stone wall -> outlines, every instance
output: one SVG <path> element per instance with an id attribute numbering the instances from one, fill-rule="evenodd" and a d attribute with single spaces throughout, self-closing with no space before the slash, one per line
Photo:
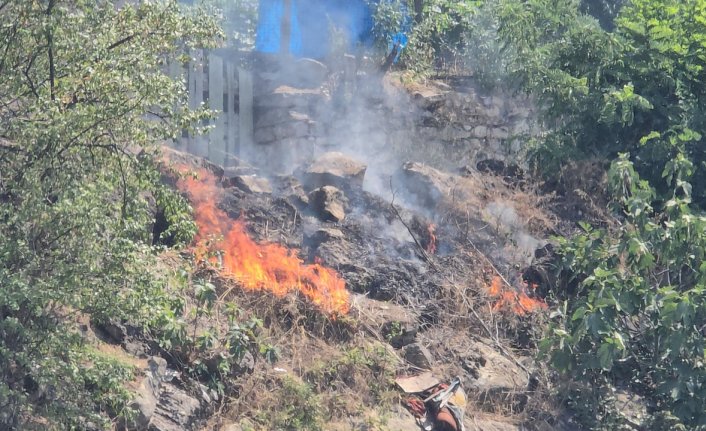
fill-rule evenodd
<path id="1" fill-rule="evenodd" d="M 373 165 L 399 163 L 408 160 L 422 161 L 440 167 L 474 165 L 479 160 L 489 158 L 516 161 L 520 159 L 526 137 L 531 131 L 530 125 L 533 114 L 529 101 L 504 95 L 480 95 L 469 85 L 450 85 L 440 82 L 406 85 L 394 74 L 381 78 L 343 71 L 330 73 L 324 65 L 308 60 L 300 60 L 291 67 L 270 64 L 268 69 L 256 73 L 255 114 L 255 154 L 245 156 L 258 164 L 273 167 L 278 171 L 289 171 L 304 161 L 323 151 L 337 150 L 357 155 Z"/>
<path id="2" fill-rule="evenodd" d="M 470 81 L 447 84 L 436 80 L 422 84 L 405 84 L 399 75 L 389 74 L 384 77 L 362 73 L 354 58 L 346 56 L 339 67 L 331 68 L 310 59 L 287 60 L 259 57 L 252 62 L 253 76 L 253 145 L 240 145 L 235 155 L 274 173 L 291 173 L 297 166 L 323 152 L 335 150 L 358 156 L 375 169 L 387 170 L 393 166 L 398 167 L 405 161 L 420 161 L 439 168 L 459 168 L 487 158 L 517 162 L 521 160 L 527 134 L 531 133 L 533 113 L 530 101 L 501 94 L 478 94 Z"/>

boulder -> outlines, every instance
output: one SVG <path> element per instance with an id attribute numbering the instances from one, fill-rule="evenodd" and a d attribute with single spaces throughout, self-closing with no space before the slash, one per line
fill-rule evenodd
<path id="1" fill-rule="evenodd" d="M 293 82 L 300 86 L 313 87 L 320 87 L 328 77 L 329 73 L 328 67 L 324 64 L 313 59 L 307 58 L 303 58 L 296 61 L 292 76 L 290 76 L 290 82 Z"/>
<path id="2" fill-rule="evenodd" d="M 297 178 L 290 175 L 281 175 L 273 177 L 274 188 L 278 196 L 283 196 L 291 203 L 301 210 L 308 205 L 309 199 L 305 190 Z"/>
<path id="3" fill-rule="evenodd" d="M 279 125 L 284 123 L 299 122 L 311 125 L 315 123 L 308 114 L 294 110 L 283 108 L 278 109 L 258 109 L 255 113 L 255 123 L 254 125 L 256 129 L 264 128 Z"/>
<path id="4" fill-rule="evenodd" d="M 317 230 L 312 234 L 306 237 L 305 239 L 308 244 L 311 248 L 316 249 L 322 244 L 331 241 L 346 239 L 344 233 L 339 229 L 325 227 Z"/>
<path id="5" fill-rule="evenodd" d="M 148 359 L 148 367 L 145 371 L 145 376 L 136 391 L 137 395 L 136 399 L 132 402 L 132 406 L 137 412 L 133 426 L 138 429 L 146 429 L 150 423 L 155 412 L 159 401 L 162 384 L 167 374 L 167 362 L 163 358 L 157 357 L 152 357 Z"/>
<path id="6" fill-rule="evenodd" d="M 411 312 L 409 309 L 393 303 L 372 299 L 366 295 L 357 294 L 353 294 L 351 304 L 352 313 L 356 313 L 360 319 L 364 319 L 370 326 L 377 330 L 382 337 L 389 342 L 391 346 L 398 349 L 414 342 L 419 329 L 418 316 Z"/>
<path id="7" fill-rule="evenodd" d="M 160 398 L 149 426 L 149 431 L 182 431 L 191 428 L 201 417 L 204 413 L 208 404 L 208 400 L 191 395 L 182 388 L 172 384 L 165 384 L 161 394 Z"/>
<path id="8" fill-rule="evenodd" d="M 406 188 L 420 200 L 422 205 L 428 207 L 433 207 L 439 203 L 444 197 L 450 195 L 456 183 L 455 176 L 438 170 L 426 165 L 415 162 L 408 162 L 403 167 Z"/>
<path id="9" fill-rule="evenodd" d="M 308 89 L 296 88 L 284 85 L 281 85 L 268 94 L 264 94 L 259 96 L 256 101 L 257 108 L 273 108 L 296 109 L 306 110 L 309 106 L 313 106 L 321 103 L 325 103 L 328 99 L 327 95 L 319 89 Z"/>
<path id="10" fill-rule="evenodd" d="M 316 213 L 317 217 L 323 221 L 341 222 L 345 217 L 345 196 L 340 190 L 332 186 L 324 186 L 312 191 L 309 195 L 309 207 Z"/>
<path id="11" fill-rule="evenodd" d="M 201 169 L 206 169 L 219 178 L 224 175 L 224 169 L 220 166 L 209 161 L 202 157 L 197 156 L 171 148 L 163 145 L 160 149 L 163 157 L 162 162 L 163 166 L 161 171 L 171 178 L 170 171 L 170 167 L 186 167 L 192 170 L 197 171 Z M 175 179 L 167 182 L 169 184 L 175 183 Z"/>
<path id="12" fill-rule="evenodd" d="M 235 176 L 228 178 L 227 185 L 233 186 L 247 193 L 256 194 L 269 194 L 273 191 L 272 187 L 267 179 L 263 177 L 259 177 L 255 175 L 235 175 Z"/>
<path id="13" fill-rule="evenodd" d="M 474 393 L 480 402 L 492 409 L 502 406 L 520 411 L 526 402 L 530 381 L 529 377 L 526 372 L 515 363 L 488 345 L 480 342 L 472 342 L 468 350 L 476 353 L 464 359 L 463 367 L 470 371 L 463 385 L 470 393 Z"/>
<path id="14" fill-rule="evenodd" d="M 406 361 L 418 368 L 423 369 L 431 369 L 431 365 L 433 361 L 431 354 L 427 348 L 422 345 L 418 343 L 413 343 L 406 346 L 402 349 L 402 355 Z"/>
<path id="15" fill-rule="evenodd" d="M 346 189 L 362 188 L 367 166 L 356 160 L 339 152 L 330 152 L 322 155 L 314 160 L 304 171 L 304 185 L 310 189 L 325 186 L 333 186 Z"/>

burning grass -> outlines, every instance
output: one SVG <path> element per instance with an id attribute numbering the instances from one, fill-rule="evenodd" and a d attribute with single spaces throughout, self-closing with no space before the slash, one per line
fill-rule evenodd
<path id="1" fill-rule="evenodd" d="M 488 294 L 496 300 L 493 306 L 494 311 L 506 310 L 521 316 L 540 310 L 547 309 L 547 305 L 544 301 L 530 297 L 527 293 L 527 289 L 535 290 L 537 286 L 524 284 L 517 290 L 506 287 L 500 276 L 494 276 L 490 285 L 487 289 Z"/>
<path id="2" fill-rule="evenodd" d="M 336 271 L 325 267 L 319 263 L 309 264 L 304 263 L 295 250 L 290 250 L 280 245 L 270 243 L 258 244 L 248 236 L 244 220 L 234 220 L 217 206 L 216 199 L 220 192 L 217 178 L 207 170 L 199 169 L 195 176 L 186 175 L 177 182 L 177 187 L 187 193 L 194 207 L 194 214 L 198 227 L 195 250 L 196 260 L 207 260 L 222 267 L 223 275 L 237 280 L 243 289 L 253 291 L 264 290 L 281 297 L 295 291 L 302 294 L 323 311 L 333 316 L 344 315 L 349 311 L 350 299 L 345 283 Z M 188 167 L 181 167 L 177 169 L 184 175 L 189 171 Z"/>

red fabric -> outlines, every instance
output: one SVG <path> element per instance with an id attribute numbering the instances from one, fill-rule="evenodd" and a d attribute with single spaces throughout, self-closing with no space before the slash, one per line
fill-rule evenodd
<path id="1" fill-rule="evenodd" d="M 414 397 L 411 397 L 406 399 L 405 403 L 408 410 L 417 418 L 421 418 L 425 417 L 426 412 L 426 408 L 422 400 Z"/>

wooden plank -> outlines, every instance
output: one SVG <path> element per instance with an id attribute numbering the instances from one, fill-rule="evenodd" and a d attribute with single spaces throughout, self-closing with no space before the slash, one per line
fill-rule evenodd
<path id="1" fill-rule="evenodd" d="M 253 91 L 253 76 L 251 71 L 240 67 L 238 72 L 239 80 L 239 148 L 241 157 L 247 159 L 251 159 L 255 154 L 253 133 L 254 135 L 253 112 L 254 108 Z"/>
<path id="2" fill-rule="evenodd" d="M 210 54 L 208 58 L 209 66 L 209 78 L 208 82 L 209 100 L 209 108 L 218 112 L 217 116 L 212 123 L 215 127 L 209 133 L 208 157 L 210 161 L 222 166 L 224 164 L 226 148 L 225 147 L 225 122 L 223 113 L 224 105 L 223 101 L 224 85 L 223 59 L 215 54 Z"/>
<path id="3" fill-rule="evenodd" d="M 193 109 L 199 108 L 204 101 L 203 93 L 205 88 L 204 82 L 207 78 L 203 68 L 205 59 L 203 51 L 199 50 L 195 56 L 195 63 L 191 68 L 192 76 L 190 80 L 190 90 L 193 84 L 193 91 L 190 91 L 190 107 Z M 208 157 L 208 146 L 206 138 L 202 135 L 190 138 L 189 147 L 189 152 L 198 156 L 204 157 Z"/>
<path id="4" fill-rule="evenodd" d="M 239 128 L 238 125 L 239 118 L 238 111 L 238 81 L 237 68 L 233 62 L 226 62 L 226 80 L 228 112 L 225 113 L 226 125 L 226 132 L 227 140 L 226 151 L 229 156 L 240 157 L 238 143 L 239 138 L 238 133 Z"/>
<path id="5" fill-rule="evenodd" d="M 171 78 L 175 80 L 181 84 L 185 85 L 188 91 L 188 78 L 185 70 L 183 66 L 180 62 L 176 61 L 170 61 L 168 67 L 168 73 Z M 187 138 L 183 137 L 180 131 L 175 141 L 172 145 L 177 149 L 183 151 L 187 150 Z"/>

